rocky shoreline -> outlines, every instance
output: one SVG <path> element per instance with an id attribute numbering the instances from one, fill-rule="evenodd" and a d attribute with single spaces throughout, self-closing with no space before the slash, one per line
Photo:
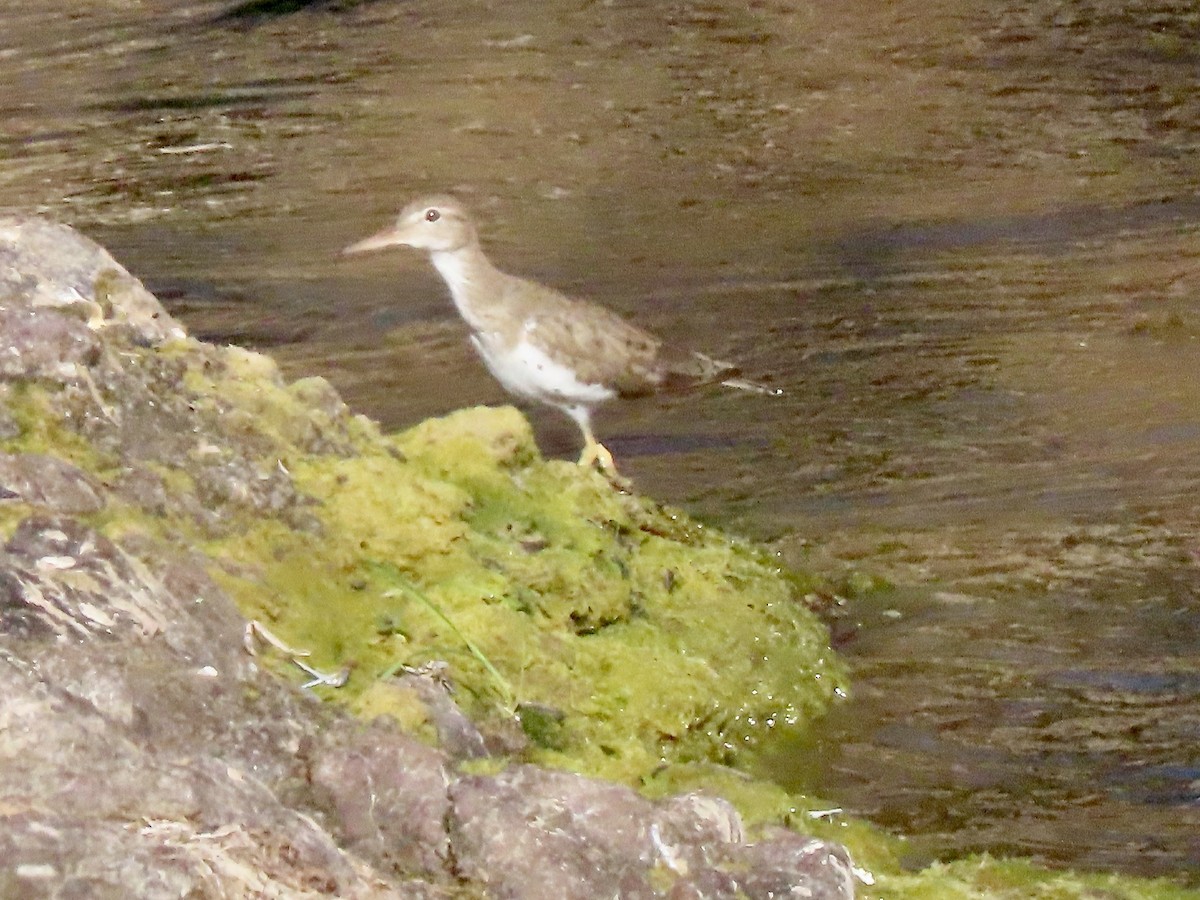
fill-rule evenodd
<path id="1" fill-rule="evenodd" d="M 824 627 L 804 603 L 804 579 L 779 573 L 765 553 L 563 463 L 541 461 L 524 420 L 513 410 L 468 410 L 391 437 L 349 410 L 322 379 L 286 383 L 266 356 L 197 342 L 103 249 L 65 226 L 22 218 L 0 220 L 0 585 L 0 897 L 292 897 L 733 898 L 904 896 L 1011 896 L 1014 885 L 1053 885 L 1057 896 L 1176 896 L 1174 886 L 1054 873 L 981 859 L 906 875 L 896 861 L 896 842 L 855 821 L 811 815 L 817 805 L 746 776 L 737 768 L 775 729 L 803 730 L 846 691 Z M 303 690 L 297 663 L 339 676 Z M 264 629 L 307 657 L 256 643 Z"/>

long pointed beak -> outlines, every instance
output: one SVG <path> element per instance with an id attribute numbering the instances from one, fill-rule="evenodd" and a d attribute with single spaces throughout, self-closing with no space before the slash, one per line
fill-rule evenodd
<path id="1" fill-rule="evenodd" d="M 348 255 L 377 250 L 400 245 L 407 244 L 403 230 L 391 225 L 375 234 L 348 246 L 342 250 L 342 255 Z"/>

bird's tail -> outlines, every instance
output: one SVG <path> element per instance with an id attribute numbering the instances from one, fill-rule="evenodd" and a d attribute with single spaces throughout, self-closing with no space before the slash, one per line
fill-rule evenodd
<path id="1" fill-rule="evenodd" d="M 738 377 L 724 379 L 721 383 L 724 386 L 740 390 L 771 396 L 779 396 L 784 393 L 782 388 L 775 387 L 762 383 Z"/>
<path id="2" fill-rule="evenodd" d="M 691 351 L 680 357 L 675 358 L 668 367 L 662 387 L 669 390 L 693 387 L 699 384 L 712 384 L 717 383 L 736 389 L 772 396 L 782 395 L 782 390 L 762 383 L 742 378 L 739 368 L 735 364 L 708 356 L 702 353 Z"/>
<path id="3" fill-rule="evenodd" d="M 740 390 L 771 396 L 778 396 L 783 394 L 782 389 L 748 379 L 742 378 L 739 367 L 732 363 L 721 360 L 717 360 L 700 353 L 693 354 L 707 366 L 709 371 L 708 380 L 717 381 L 724 386 Z"/>

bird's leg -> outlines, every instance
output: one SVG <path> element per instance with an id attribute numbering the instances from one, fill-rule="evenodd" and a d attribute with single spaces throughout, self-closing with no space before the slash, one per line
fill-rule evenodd
<path id="1" fill-rule="evenodd" d="M 628 493 L 632 490 L 632 482 L 618 472 L 613 458 L 609 450 L 591 435 L 587 433 L 585 446 L 579 461 L 580 466 L 592 467 L 597 466 L 602 474 L 613 487 L 620 491 Z"/>
<path id="2" fill-rule="evenodd" d="M 602 444 L 595 440 L 593 435 L 585 434 L 586 442 L 579 460 L 579 465 L 587 467 L 598 465 L 603 471 L 612 475 L 618 474 L 611 452 Z"/>
<path id="3" fill-rule="evenodd" d="M 620 479 L 611 453 L 595 437 L 590 424 L 590 408 L 583 406 L 570 406 L 562 408 L 578 425 L 582 433 L 585 443 L 579 461 L 579 465 L 585 467 L 599 466 L 602 471 L 611 478 Z"/>

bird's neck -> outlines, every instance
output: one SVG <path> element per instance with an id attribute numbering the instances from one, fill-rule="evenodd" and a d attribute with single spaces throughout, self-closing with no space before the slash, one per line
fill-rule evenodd
<path id="1" fill-rule="evenodd" d="M 431 252 L 431 261 L 448 286 L 457 309 L 472 329 L 481 330 L 486 328 L 489 314 L 501 301 L 501 282 L 504 276 L 487 258 L 477 242 L 453 250 Z"/>

